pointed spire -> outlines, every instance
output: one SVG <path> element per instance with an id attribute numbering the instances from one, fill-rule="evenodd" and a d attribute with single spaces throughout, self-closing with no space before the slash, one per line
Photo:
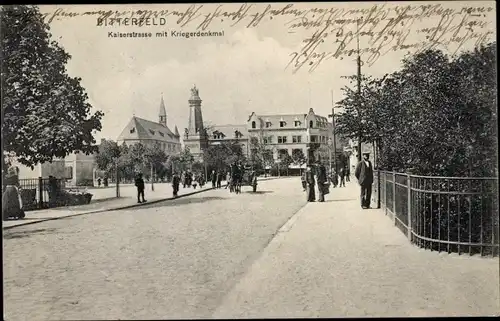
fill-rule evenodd
<path id="1" fill-rule="evenodd" d="M 163 125 L 164 126 L 166 126 L 167 122 L 167 118 L 166 109 L 163 97 L 163 92 L 161 95 L 161 99 L 159 113 L 159 123 Z"/>
<path id="2" fill-rule="evenodd" d="M 174 132 L 175 136 L 180 137 L 180 136 L 177 126 L 175 126 Z"/>

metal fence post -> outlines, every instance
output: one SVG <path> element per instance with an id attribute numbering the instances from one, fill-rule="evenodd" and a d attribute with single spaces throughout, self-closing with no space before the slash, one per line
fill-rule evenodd
<path id="1" fill-rule="evenodd" d="M 410 242 L 411 244 L 412 240 L 412 213 L 411 187 L 411 178 L 410 174 L 407 174 L 407 193 L 408 197 L 407 206 L 407 235 Z"/>
<path id="2" fill-rule="evenodd" d="M 39 195 L 38 206 L 41 210 L 43 207 L 43 181 L 42 177 L 38 177 L 38 183 Z"/>
<path id="3" fill-rule="evenodd" d="M 394 171 L 392 174 L 393 192 L 392 199 L 392 208 L 394 224 L 396 225 L 396 174 Z"/>
<path id="4" fill-rule="evenodd" d="M 377 208 L 380 209 L 381 207 L 381 194 L 380 196 L 381 189 L 380 191 L 381 183 L 381 173 L 380 169 L 377 169 Z"/>

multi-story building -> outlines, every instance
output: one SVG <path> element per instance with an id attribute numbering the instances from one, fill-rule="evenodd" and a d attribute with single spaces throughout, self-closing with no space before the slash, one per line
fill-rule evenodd
<path id="1" fill-rule="evenodd" d="M 326 117 L 315 114 L 314 110 L 310 108 L 308 113 L 304 114 L 268 115 L 259 115 L 252 113 L 249 117 L 247 123 L 247 129 L 251 139 L 258 139 L 258 141 L 268 147 L 273 153 L 274 160 L 280 159 L 280 154 L 288 153 L 291 157 L 295 150 L 301 150 L 308 160 L 318 160 L 317 150 L 321 147 L 328 149 L 332 148 L 332 138 L 333 136 L 332 125 Z M 342 152 L 342 146 L 341 141 L 337 136 L 336 141 L 337 156 Z"/>
<path id="2" fill-rule="evenodd" d="M 118 144 L 120 145 L 124 143 L 130 146 L 137 143 L 140 143 L 146 146 L 150 145 L 151 146 L 158 144 L 164 150 L 167 155 L 171 155 L 178 154 L 181 150 L 180 136 L 176 125 L 173 132 L 167 125 L 167 117 L 165 104 L 162 96 L 161 98 L 159 113 L 159 120 L 157 123 L 152 121 L 133 116 L 117 139 Z"/>

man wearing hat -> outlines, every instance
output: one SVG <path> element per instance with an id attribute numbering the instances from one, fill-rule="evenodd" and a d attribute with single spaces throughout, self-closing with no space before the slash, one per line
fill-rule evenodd
<path id="1" fill-rule="evenodd" d="M 315 180 L 314 173 L 312 170 L 312 164 L 308 164 L 306 171 L 306 185 L 307 201 L 310 202 L 315 202 L 316 200 L 315 191 L 315 187 L 316 183 Z"/>
<path id="2" fill-rule="evenodd" d="M 370 208 L 370 203 L 371 195 L 373 180 L 373 168 L 372 164 L 369 160 L 369 155 L 368 151 L 363 153 L 363 158 L 357 165 L 355 171 L 355 175 L 358 180 L 358 182 L 361 187 L 361 207 L 364 209 Z"/>

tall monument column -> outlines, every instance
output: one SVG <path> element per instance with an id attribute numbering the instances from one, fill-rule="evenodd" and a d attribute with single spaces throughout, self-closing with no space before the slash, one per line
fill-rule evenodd
<path id="1" fill-rule="evenodd" d="M 189 148 L 192 154 L 200 158 L 202 157 L 203 150 L 206 145 L 206 139 L 204 129 L 202 113 L 201 106 L 202 101 L 199 96 L 199 92 L 195 85 L 191 90 L 191 95 L 188 101 L 189 103 L 189 122 L 184 134 L 184 140 L 185 146 Z"/>

